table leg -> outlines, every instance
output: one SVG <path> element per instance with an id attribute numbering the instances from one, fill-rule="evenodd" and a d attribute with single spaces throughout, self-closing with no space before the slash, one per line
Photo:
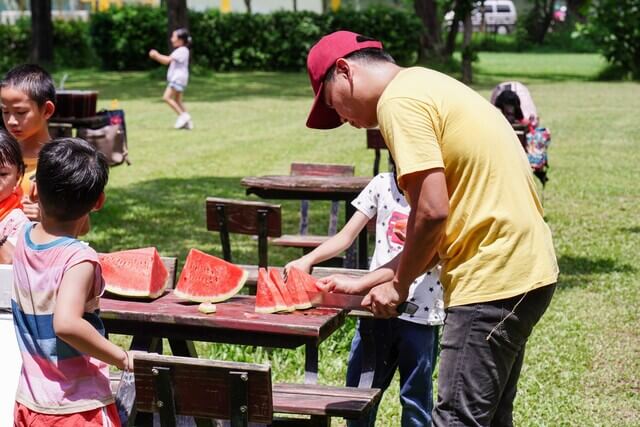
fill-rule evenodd
<path id="1" fill-rule="evenodd" d="M 369 317 L 361 317 L 359 320 L 359 329 L 362 347 L 363 356 L 361 362 L 361 372 L 358 387 L 361 388 L 372 388 L 376 365 L 376 355 L 374 329 L 374 319 Z"/>
<path id="2" fill-rule="evenodd" d="M 359 269 L 368 269 L 368 233 L 366 225 L 359 234 L 358 239 L 358 261 L 357 265 Z"/>
<path id="3" fill-rule="evenodd" d="M 155 353 L 162 354 L 163 351 L 162 340 L 161 338 L 148 336 L 134 335 L 130 346 L 130 350 L 136 350 Z"/>
<path id="4" fill-rule="evenodd" d="M 305 384 L 317 384 L 318 370 L 318 346 L 314 343 L 309 343 L 305 345 Z"/>
<path id="5" fill-rule="evenodd" d="M 194 341 L 186 340 L 169 339 L 169 344 L 173 355 L 177 356 L 181 356 L 197 358 L 198 356 L 195 346 L 193 342 Z"/>

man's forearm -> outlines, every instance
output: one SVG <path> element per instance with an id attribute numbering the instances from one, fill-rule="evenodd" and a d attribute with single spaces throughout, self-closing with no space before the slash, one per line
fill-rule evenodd
<path id="1" fill-rule="evenodd" d="M 397 257 L 394 281 L 403 289 L 407 291 L 412 281 L 434 265 L 437 260 L 437 248 L 443 235 L 446 219 L 423 219 L 418 217 L 412 212 L 409 219 L 408 228 L 412 231 L 407 233 L 407 237 L 404 248 L 399 257 Z"/>

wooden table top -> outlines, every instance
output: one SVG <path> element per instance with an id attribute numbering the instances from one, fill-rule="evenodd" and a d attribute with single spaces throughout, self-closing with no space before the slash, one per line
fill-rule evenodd
<path id="1" fill-rule="evenodd" d="M 100 305 L 100 316 L 107 323 L 112 320 L 131 323 L 133 332 L 135 324 L 148 323 L 159 325 L 170 325 L 172 329 L 179 328 L 193 328 L 222 331 L 260 333 L 283 336 L 291 336 L 323 340 L 343 324 L 347 313 L 343 310 L 328 308 L 315 308 L 285 313 L 264 314 L 255 312 L 255 296 L 237 295 L 222 303 L 217 304 L 217 312 L 212 314 L 204 314 L 198 311 L 198 304 L 179 299 L 170 291 L 156 300 L 148 301 L 127 300 L 102 297 Z"/>
<path id="2" fill-rule="evenodd" d="M 247 194 L 255 194 L 263 198 L 298 199 L 303 196 L 308 199 L 331 200 L 351 200 L 364 189 L 372 177 L 326 176 L 315 176 L 268 175 L 262 176 L 244 177 L 240 184 L 247 188 Z"/>

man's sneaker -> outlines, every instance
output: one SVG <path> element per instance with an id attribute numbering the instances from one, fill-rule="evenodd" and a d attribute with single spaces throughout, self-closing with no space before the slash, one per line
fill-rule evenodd
<path id="1" fill-rule="evenodd" d="M 184 128 L 182 129 L 191 130 L 194 128 L 193 122 L 194 121 L 190 120 L 182 127 Z"/>
<path id="2" fill-rule="evenodd" d="M 186 124 L 191 118 L 189 114 L 185 112 L 183 112 L 183 113 L 179 115 L 175 123 L 174 128 L 179 129 L 183 128 Z"/>

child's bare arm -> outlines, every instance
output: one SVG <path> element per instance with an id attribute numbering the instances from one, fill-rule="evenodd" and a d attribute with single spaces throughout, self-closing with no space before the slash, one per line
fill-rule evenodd
<path id="1" fill-rule="evenodd" d="M 169 65 L 172 61 L 172 60 L 171 56 L 165 55 L 160 54 L 157 50 L 153 49 L 152 48 L 149 52 L 149 57 L 154 60 L 164 65 Z"/>
<path id="2" fill-rule="evenodd" d="M 369 217 L 357 210 L 354 214 L 340 231 L 308 254 L 296 260 L 292 261 L 285 266 L 285 271 L 288 271 L 290 267 L 294 266 L 308 273 L 314 265 L 338 255 L 349 247 L 369 221 Z"/>
<path id="3" fill-rule="evenodd" d="M 58 337 L 79 351 L 87 354 L 109 364 L 114 365 L 121 369 L 131 368 L 133 360 L 125 351 L 105 338 L 87 321 L 83 317 L 86 301 L 93 292 L 95 266 L 90 262 L 82 262 L 70 268 L 65 273 L 58 291 L 53 320 L 54 331 Z"/>

